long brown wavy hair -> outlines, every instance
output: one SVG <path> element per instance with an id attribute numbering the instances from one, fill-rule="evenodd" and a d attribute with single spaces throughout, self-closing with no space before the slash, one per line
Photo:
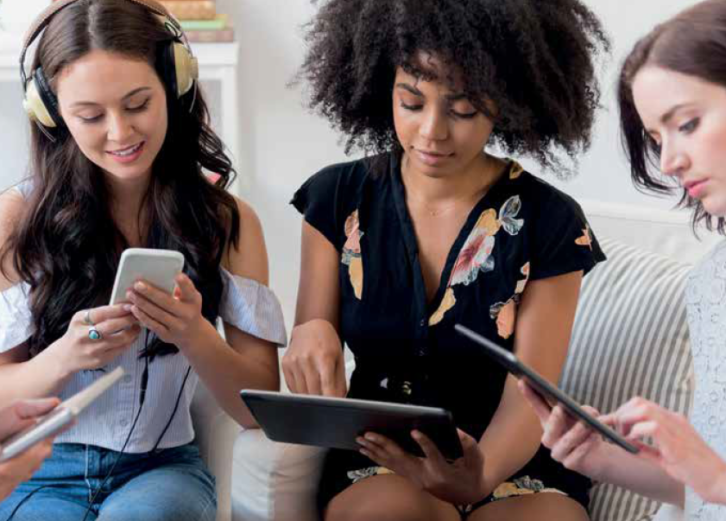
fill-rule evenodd
<path id="1" fill-rule="evenodd" d="M 30 191 L 25 212 L 0 254 L 0 267 L 8 259 L 22 280 L 30 285 L 30 306 L 35 328 L 28 342 L 31 354 L 37 354 L 64 334 L 74 313 L 79 310 L 108 303 L 121 252 L 129 245 L 110 214 L 110 195 L 102 171 L 83 154 L 66 128 L 61 125 L 55 132 L 55 143 L 32 125 Z M 165 141 L 152 167 L 152 178 L 142 206 L 148 223 L 146 247 L 178 250 L 186 257 L 185 270 L 203 296 L 203 315 L 212 322 L 216 320 L 223 289 L 220 264 L 228 245 L 238 243 L 240 220 L 236 202 L 225 190 L 236 174 L 220 140 L 210 128 L 208 108 L 200 91 L 177 98 L 167 87 L 168 130 Z M 80 0 L 59 12 L 51 21 L 40 39 L 33 66 L 41 66 L 52 88 L 63 69 L 93 50 L 101 50 L 147 61 L 159 71 L 158 49 L 173 38 L 162 22 L 147 9 L 127 0 Z M 152 355 L 176 353 L 176 348 L 156 340 L 147 349 Z M 216 173 L 221 177 L 213 184 L 207 180 L 204 171 Z"/>
<path id="2" fill-rule="evenodd" d="M 698 78 L 726 88 L 726 2 L 722 0 L 706 0 L 686 10 L 655 28 L 637 43 L 624 62 L 619 79 L 618 98 L 623 147 L 631 164 L 631 176 L 636 186 L 642 190 L 665 194 L 676 192 L 681 189 L 665 179 L 660 170 L 660 151 L 656 142 L 649 136 L 637 111 L 633 96 L 633 82 L 638 73 L 646 66 L 656 66 Z M 726 221 L 722 218 L 715 218 L 707 213 L 700 201 L 689 197 L 687 191 L 682 190 L 679 205 L 693 210 L 693 229 L 701 222 L 710 230 L 715 227 L 721 235 L 726 232 Z"/>

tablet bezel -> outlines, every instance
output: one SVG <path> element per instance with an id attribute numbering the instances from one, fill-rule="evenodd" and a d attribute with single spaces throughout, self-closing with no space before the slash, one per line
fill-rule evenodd
<path id="1" fill-rule="evenodd" d="M 589 414 L 574 400 L 535 371 L 523 363 L 512 353 L 479 334 L 460 324 L 454 325 L 456 331 L 484 348 L 484 352 L 499 363 L 513 375 L 518 378 L 526 378 L 527 383 L 543 398 L 546 403 L 550 403 L 547 398 L 554 400 L 562 405 L 573 418 L 583 421 L 607 440 L 619 446 L 630 453 L 635 454 L 639 453 L 639 448 L 627 441 L 614 430 Z"/>
<path id="2" fill-rule="evenodd" d="M 268 438 L 274 441 L 359 451 L 360 447 L 355 438 L 368 432 L 374 432 L 393 439 L 405 450 L 417 456 L 423 456 L 421 449 L 409 433 L 415 428 L 431 438 L 447 460 L 452 461 L 462 456 L 463 451 L 451 413 L 446 409 L 348 398 L 337 398 L 256 390 L 241 390 L 240 396 Z M 302 425 L 298 421 L 301 406 L 315 409 L 314 413 L 308 416 L 309 421 Z M 317 421 L 325 415 L 325 421 Z"/>

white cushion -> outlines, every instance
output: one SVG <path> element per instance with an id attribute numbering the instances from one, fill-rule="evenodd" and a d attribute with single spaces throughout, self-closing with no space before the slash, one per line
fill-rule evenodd
<path id="1" fill-rule="evenodd" d="M 231 455 L 235 439 L 242 428 L 224 412 L 204 384 L 200 382 L 195 393 L 191 406 L 191 411 L 195 428 L 196 442 L 199 447 L 201 455 L 216 480 L 216 487 L 218 502 L 218 509 L 216 521 L 230 521 L 231 517 L 230 494 L 232 467 Z"/>
<path id="2" fill-rule="evenodd" d="M 235 444 L 232 477 L 232 521 L 320 521 L 316 504 L 316 496 L 325 450 L 315 447 L 271 442 L 260 429 L 251 429 L 241 432 Z"/>
<path id="3" fill-rule="evenodd" d="M 602 239 L 601 244 L 609 260 L 599 265 L 584 279 L 568 359 L 561 382 L 562 388 L 580 402 L 593 405 L 602 412 L 610 412 L 634 396 L 643 396 L 673 410 L 687 414 L 690 407 L 693 390 L 692 366 L 684 294 L 689 266 L 623 244 L 614 240 Z M 632 521 L 651 520 L 659 504 L 613 486 L 599 484 L 592 489 L 590 510 L 593 521 Z"/>

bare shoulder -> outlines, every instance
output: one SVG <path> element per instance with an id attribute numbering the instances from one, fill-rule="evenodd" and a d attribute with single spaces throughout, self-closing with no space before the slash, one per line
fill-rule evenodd
<path id="1" fill-rule="evenodd" d="M 236 275 L 254 280 L 264 285 L 269 285 L 269 272 L 267 252 L 262 226 L 259 218 L 251 205 L 235 196 L 240 219 L 240 230 L 239 239 L 236 244 L 228 244 L 224 264 L 226 269 Z"/>
<path id="2" fill-rule="evenodd" d="M 10 236 L 17 227 L 23 214 L 25 207 L 25 199 L 18 191 L 10 189 L 0 194 L 0 250 L 4 249 L 6 243 Z M 16 282 L 16 273 L 12 266 L 12 263 L 6 261 L 3 266 L 4 270 L 0 270 L 0 291 L 4 290 L 11 286 Z M 5 259 L 11 260 L 10 255 Z"/>

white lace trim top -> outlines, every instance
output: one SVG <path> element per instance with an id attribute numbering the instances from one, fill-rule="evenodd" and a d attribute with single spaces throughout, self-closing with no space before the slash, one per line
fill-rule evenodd
<path id="1" fill-rule="evenodd" d="M 122 380 L 85 410 L 75 425 L 57 438 L 56 442 L 89 444 L 120 451 L 138 411 L 140 382 L 145 364 L 138 354 L 144 349 L 146 335 L 142 333 L 136 343 L 106 368 L 111 370 L 118 366 L 124 367 L 126 374 Z M 246 333 L 279 346 L 286 346 L 287 340 L 281 305 L 271 290 L 255 281 L 232 274 L 222 268 L 224 290 L 219 312 L 222 320 Z M 169 420 L 189 364 L 182 354 L 158 357 L 150 364 L 147 393 L 139 420 L 125 452 L 138 453 L 150 451 Z M 0 353 L 9 351 L 25 342 L 34 332 L 29 305 L 29 286 L 22 282 L 0 293 Z M 177 413 L 158 447 L 163 448 L 179 446 L 189 443 L 195 438 L 189 408 L 198 383 L 198 375 L 192 370 L 183 391 Z M 84 388 L 100 376 L 98 371 L 77 372 L 59 394 L 63 400 Z"/>
<path id="2" fill-rule="evenodd" d="M 686 292 L 689 325 L 696 383 L 691 420 L 696 429 L 708 444 L 716 450 L 720 457 L 726 459 L 726 240 L 715 247 L 693 271 L 690 276 Z M 726 506 L 707 504 L 691 490 L 687 488 L 685 510 L 686 519 L 702 521 L 723 521 L 726 517 Z"/>

